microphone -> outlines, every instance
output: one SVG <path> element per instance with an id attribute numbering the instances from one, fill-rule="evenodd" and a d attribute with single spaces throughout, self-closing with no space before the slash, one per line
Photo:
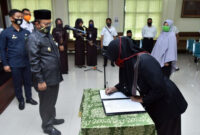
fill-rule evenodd
<path id="1" fill-rule="evenodd" d="M 75 28 L 68 26 L 70 25 L 65 25 L 65 27 L 64 28 L 68 30 L 72 30 L 78 32 L 85 34 L 86 34 L 86 32 L 82 30 Z"/>

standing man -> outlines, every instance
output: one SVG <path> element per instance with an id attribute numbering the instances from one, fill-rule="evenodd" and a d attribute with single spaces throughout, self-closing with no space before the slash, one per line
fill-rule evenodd
<path id="1" fill-rule="evenodd" d="M 28 37 L 30 33 L 26 30 L 20 27 L 21 24 L 23 20 L 22 12 L 21 11 L 16 9 L 12 9 L 9 13 L 10 20 L 12 24 L 9 28 L 5 29 L 1 34 L 0 43 L 1 57 L 3 64 L 5 72 L 11 72 L 12 74 L 15 91 L 15 94 L 19 102 L 19 109 L 22 110 L 26 107 L 25 106 L 24 99 L 22 89 L 22 84 L 24 84 L 25 93 L 26 97 L 26 102 L 36 106 L 37 102 L 32 99 L 31 86 L 31 75 L 29 62 L 27 53 L 25 49 L 25 42 Z"/>
<path id="2" fill-rule="evenodd" d="M 116 29 L 112 26 L 112 22 L 111 18 L 107 18 L 106 21 L 106 26 L 102 29 L 101 36 L 101 48 L 104 48 L 102 49 L 107 50 L 107 48 L 109 44 L 112 40 L 116 39 L 117 34 L 118 36 Z M 104 66 L 107 66 L 107 59 L 108 58 L 104 57 Z M 114 64 L 115 63 L 111 62 L 111 65 L 114 66 Z"/>
<path id="3" fill-rule="evenodd" d="M 55 106 L 57 100 L 59 88 L 59 83 L 63 80 L 62 77 L 60 69 L 61 68 L 59 52 L 58 48 L 53 40 L 53 38 L 51 34 L 50 36 L 51 22 L 51 11 L 47 10 L 35 10 L 34 15 L 37 27 L 29 37 L 26 45 L 29 56 L 29 60 L 31 65 L 31 70 L 33 77 L 33 84 L 39 95 L 40 105 L 39 109 L 41 118 L 42 120 L 42 126 L 44 133 L 46 133 L 50 135 L 61 135 L 61 132 L 56 129 L 53 125 L 56 125 L 64 123 L 64 119 L 55 119 L 56 115 L 56 111 Z"/>
<path id="4" fill-rule="evenodd" d="M 153 48 L 153 44 L 154 46 L 153 42 L 153 38 L 154 39 L 157 33 L 157 31 L 155 27 L 153 26 L 152 25 L 152 18 L 148 18 L 147 23 L 147 25 L 143 27 L 145 28 L 142 29 L 142 32 L 143 40 L 142 45 L 143 43 L 142 48 L 150 53 L 151 53 L 151 52 Z"/>
<path id="5" fill-rule="evenodd" d="M 21 27 L 27 30 L 28 30 L 31 34 L 34 28 L 33 24 L 30 22 L 31 18 L 31 13 L 29 9 L 26 8 L 22 10 L 23 16 L 23 24 L 22 22 Z"/>

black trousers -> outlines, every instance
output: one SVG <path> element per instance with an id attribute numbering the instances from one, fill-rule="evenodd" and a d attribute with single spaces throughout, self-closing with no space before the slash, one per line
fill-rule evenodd
<path id="1" fill-rule="evenodd" d="M 22 90 L 22 86 L 24 83 L 25 95 L 27 100 L 31 99 L 32 98 L 31 85 L 31 74 L 30 67 L 28 66 L 24 67 L 11 67 L 11 69 L 13 80 L 15 92 L 15 94 L 19 102 L 24 102 L 23 92 Z"/>
<path id="2" fill-rule="evenodd" d="M 176 118 L 165 120 L 167 121 L 164 121 L 160 124 L 156 125 L 157 133 L 157 135 L 181 135 L 181 116 Z"/>
<path id="3" fill-rule="evenodd" d="M 168 66 L 166 66 L 162 67 L 162 71 L 165 76 L 169 78 L 170 78 L 170 77 L 172 70 L 172 63 L 171 62 L 167 63 L 170 65 Z"/>
<path id="4" fill-rule="evenodd" d="M 108 61 L 107 57 L 104 56 L 104 66 L 108 65 L 107 64 L 107 60 Z M 109 48 L 107 46 L 103 46 L 103 49 L 106 50 Z M 112 62 L 111 60 L 111 64 L 115 64 Z"/>
<path id="5" fill-rule="evenodd" d="M 56 116 L 56 109 L 55 107 L 58 95 L 59 89 L 59 84 L 57 85 L 51 86 L 47 86 L 47 89 L 44 91 L 40 91 L 38 92 L 39 96 L 40 105 L 39 106 L 39 110 L 42 121 L 42 128 L 44 129 L 48 127 L 48 126 L 52 126 L 53 124 L 53 122 Z"/>
<path id="6" fill-rule="evenodd" d="M 151 53 L 154 45 L 153 40 L 153 38 L 144 38 L 142 44 L 142 48 L 146 51 L 150 53 Z"/>

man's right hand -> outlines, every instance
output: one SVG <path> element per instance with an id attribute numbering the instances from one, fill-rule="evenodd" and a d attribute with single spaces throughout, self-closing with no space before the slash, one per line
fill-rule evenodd
<path id="1" fill-rule="evenodd" d="M 11 72 L 11 70 L 10 66 L 4 66 L 4 71 L 7 72 Z"/>
<path id="2" fill-rule="evenodd" d="M 41 91 L 45 91 L 47 88 L 47 86 L 45 82 L 41 83 L 38 83 L 38 90 Z"/>

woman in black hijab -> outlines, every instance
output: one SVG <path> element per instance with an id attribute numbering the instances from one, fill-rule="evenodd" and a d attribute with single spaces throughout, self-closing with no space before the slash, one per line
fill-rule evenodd
<path id="1" fill-rule="evenodd" d="M 79 68 L 86 67 L 84 66 L 85 64 L 85 47 L 84 38 L 86 35 L 82 33 L 76 32 L 74 30 L 74 38 L 76 38 L 75 43 L 75 65 L 79 67 Z M 75 23 L 75 28 L 81 30 L 83 30 L 84 32 L 83 26 L 82 28 L 83 22 L 84 21 L 80 18 L 78 18 Z"/>
<path id="2" fill-rule="evenodd" d="M 143 52 L 134 45 L 131 40 L 126 37 L 122 37 L 115 40 L 110 43 L 107 50 L 104 55 L 111 60 L 116 62 L 116 65 L 120 66 L 119 77 L 119 83 L 115 87 L 107 88 L 106 90 L 106 94 L 110 94 L 116 91 L 120 91 L 129 96 L 130 96 L 133 101 L 142 103 L 145 109 L 148 113 L 154 122 L 157 130 L 158 135 L 181 135 L 181 114 L 184 113 L 187 107 L 187 103 L 179 90 L 175 84 L 170 80 L 163 75 L 160 65 L 152 56 L 148 54 Z M 136 87 L 139 92 L 141 96 L 135 96 L 136 91 L 135 93 Z"/>
<path id="3" fill-rule="evenodd" d="M 67 48 L 68 34 L 64 28 L 63 27 L 63 23 L 61 19 L 59 18 L 58 17 L 55 21 L 56 26 L 53 30 L 52 34 L 54 38 L 54 39 L 58 44 L 60 54 L 61 66 L 61 70 L 62 74 L 68 74 L 68 59 Z"/>
<path id="4" fill-rule="evenodd" d="M 87 33 L 87 37 L 86 37 L 89 42 L 87 42 L 87 65 L 90 66 L 96 66 L 97 64 L 97 47 L 94 45 L 92 44 L 96 44 L 97 32 L 97 28 L 94 27 L 94 22 L 95 21 L 91 20 L 89 22 L 89 27 L 86 29 Z"/>

